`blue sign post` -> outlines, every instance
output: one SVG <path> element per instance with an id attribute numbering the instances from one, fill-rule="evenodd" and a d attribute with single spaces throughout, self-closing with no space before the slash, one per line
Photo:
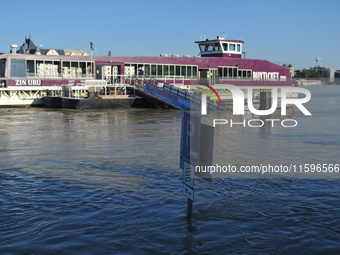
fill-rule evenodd
<path id="1" fill-rule="evenodd" d="M 192 115 L 187 112 L 184 112 L 184 116 L 182 122 L 181 148 L 181 158 L 183 158 L 183 160 L 195 165 L 198 165 L 199 161 L 200 139 L 200 131 L 201 121 L 199 116 Z"/>
<path id="2" fill-rule="evenodd" d="M 212 164 L 214 136 L 214 128 L 204 124 L 201 124 L 201 118 L 202 117 L 185 112 L 182 121 L 181 144 L 180 159 L 180 168 L 183 169 L 183 194 L 188 198 L 187 217 L 192 218 L 192 210 L 194 195 L 194 179 L 196 175 L 206 180 L 211 181 L 211 173 L 195 173 L 194 166 L 208 166 Z"/>
<path id="3" fill-rule="evenodd" d="M 188 219 L 192 217 L 192 210 L 194 194 L 194 173 L 190 172 L 194 170 L 190 166 L 199 164 L 200 140 L 200 133 L 201 121 L 200 117 L 191 114 L 185 111 L 182 122 L 181 145 L 180 162 L 180 166 L 183 170 L 183 194 L 188 197 L 187 215 Z"/>

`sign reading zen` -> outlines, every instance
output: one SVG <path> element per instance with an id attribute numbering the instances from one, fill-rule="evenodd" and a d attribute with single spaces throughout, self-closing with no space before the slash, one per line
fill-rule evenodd
<path id="1" fill-rule="evenodd" d="M 15 80 L 15 85 L 18 86 L 40 86 L 41 84 L 41 80 L 35 80 L 33 79 L 25 80 L 21 79 L 23 80 Z"/>

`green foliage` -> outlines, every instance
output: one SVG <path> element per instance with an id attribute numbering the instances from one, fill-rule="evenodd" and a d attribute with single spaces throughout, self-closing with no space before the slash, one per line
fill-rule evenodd
<path id="1" fill-rule="evenodd" d="M 314 74 L 310 77 L 313 78 L 322 78 L 322 77 L 321 73 L 318 72 Z"/>
<path id="2" fill-rule="evenodd" d="M 301 72 L 296 72 L 296 73 L 295 77 L 298 78 L 310 78 L 311 76 L 310 72 L 309 72 L 305 70 L 301 71 L 303 72 L 299 71 Z"/>

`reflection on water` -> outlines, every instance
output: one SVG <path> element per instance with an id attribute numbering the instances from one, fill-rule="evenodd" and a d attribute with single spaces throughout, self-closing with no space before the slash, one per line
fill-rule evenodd
<path id="1" fill-rule="evenodd" d="M 210 183 L 200 179 L 196 179 L 194 209 L 194 219 L 186 220 L 186 199 L 181 193 L 181 171 L 179 165 L 180 128 L 182 112 L 150 109 L 92 110 L 80 111 L 29 108 L 31 109 L 0 109 L 0 222 L 0 254 L 56 253 L 61 254 L 88 253 L 126 253 L 130 254 L 171 253 L 188 254 L 192 253 L 309 254 L 340 254 L 339 175 L 328 178 L 302 178 L 275 176 L 271 178 L 232 178 L 225 176 Z M 262 164 L 339 163 L 339 135 L 340 86 L 321 87 L 308 87 L 313 97 L 306 106 L 313 116 L 309 118 L 298 112 L 293 116 L 300 124 L 295 128 L 234 128 L 216 127 L 214 161 L 220 164 L 247 165 Z"/>

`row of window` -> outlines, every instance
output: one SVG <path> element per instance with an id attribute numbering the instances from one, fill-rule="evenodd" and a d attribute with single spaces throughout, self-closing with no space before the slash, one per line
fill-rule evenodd
<path id="1" fill-rule="evenodd" d="M 59 60 L 61 61 L 39 60 L 27 60 L 27 75 L 30 77 L 69 77 L 67 78 L 74 77 L 93 77 L 93 71 L 91 67 L 91 61 L 67 61 Z M 94 66 L 94 62 L 92 62 L 92 67 Z"/>
<path id="2" fill-rule="evenodd" d="M 38 71 L 38 70 L 42 71 L 45 70 L 47 71 L 56 70 L 59 72 L 64 68 L 69 68 L 80 69 L 84 74 L 91 71 L 91 62 L 89 61 L 81 62 L 83 61 L 62 61 L 64 60 L 59 61 L 31 60 L 27 60 L 27 71 L 30 73 L 34 73 Z M 92 62 L 92 66 L 94 66 L 94 62 Z"/>
<path id="3" fill-rule="evenodd" d="M 209 43 L 199 44 L 199 45 L 201 52 L 220 52 L 223 47 L 223 51 L 228 52 L 236 52 L 241 53 L 241 44 L 231 43 L 222 43 L 222 47 L 220 42 L 217 42 L 213 43 Z"/>
<path id="4" fill-rule="evenodd" d="M 252 71 L 250 70 L 245 70 L 239 69 L 236 67 L 219 67 L 218 70 L 219 75 L 219 79 L 223 79 L 227 80 L 232 79 L 247 79 L 251 80 L 252 78 Z"/>
<path id="5" fill-rule="evenodd" d="M 180 76 L 185 78 L 183 79 L 197 79 L 198 75 L 198 67 L 189 65 L 177 65 L 155 64 L 138 64 L 126 63 L 125 66 L 125 75 L 129 75 L 134 76 L 141 77 L 166 78 L 166 76 Z"/>
<path id="6" fill-rule="evenodd" d="M 91 62 L 83 62 L 79 61 L 75 62 L 69 61 L 54 61 L 32 60 L 27 60 L 25 69 L 25 64 L 24 60 L 16 60 L 12 59 L 11 77 L 25 77 L 27 72 L 28 77 L 33 75 L 41 77 L 46 76 L 54 76 L 59 77 L 59 74 L 65 75 L 84 76 L 92 74 Z M 171 76 L 184 77 L 184 79 L 198 79 L 198 67 L 189 65 L 176 65 L 154 64 L 139 64 L 127 63 L 125 66 L 125 75 L 140 77 L 167 78 L 165 76 Z M 238 69 L 238 67 L 229 67 L 226 66 L 218 68 L 218 76 L 220 80 L 237 79 L 243 79 L 252 80 L 252 70 L 248 70 Z M 5 77 L 6 60 L 0 60 L 0 77 Z M 94 67 L 94 63 L 92 62 L 92 67 Z"/>

